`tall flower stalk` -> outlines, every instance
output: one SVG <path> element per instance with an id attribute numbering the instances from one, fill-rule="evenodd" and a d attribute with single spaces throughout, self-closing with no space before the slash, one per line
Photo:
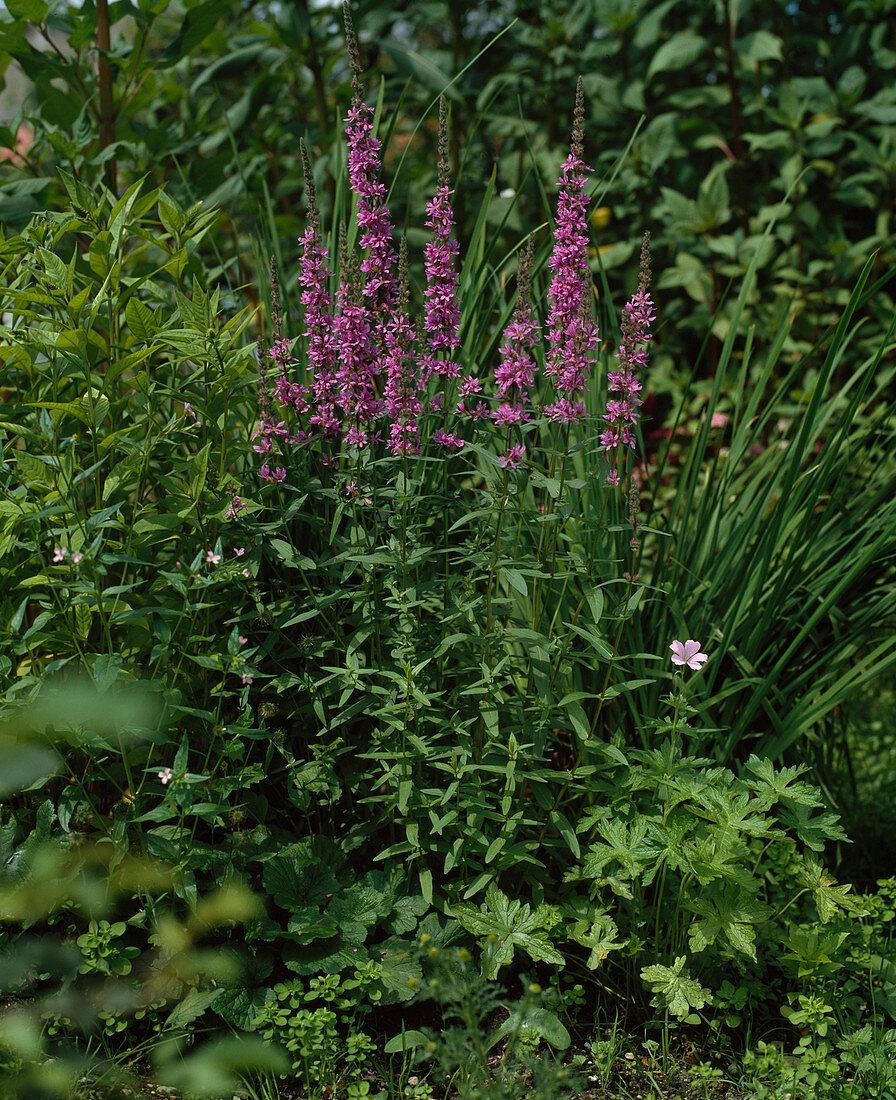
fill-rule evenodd
<path id="1" fill-rule="evenodd" d="M 348 171 L 351 188 L 356 197 L 361 248 L 367 252 L 360 266 L 364 279 L 363 295 L 377 317 L 390 307 L 394 298 L 396 257 L 392 234 L 391 216 L 385 204 L 386 186 L 379 180 L 381 143 L 373 134 L 374 111 L 364 100 L 359 52 L 347 2 L 343 7 L 352 74 L 353 99 L 346 121 L 346 138 L 348 150 Z"/>
<path id="2" fill-rule="evenodd" d="M 606 480 L 608 485 L 618 485 L 620 481 L 620 467 L 625 448 L 634 449 L 635 441 L 633 430 L 640 417 L 642 382 L 637 375 L 646 369 L 648 352 L 646 346 L 652 338 L 650 327 L 655 315 L 654 305 L 649 293 L 651 272 L 649 232 L 645 232 L 642 244 L 638 287 L 632 298 L 625 306 L 620 324 L 621 340 L 616 357 L 620 368 L 608 373 L 608 391 L 619 396 L 609 399 L 603 417 L 607 424 L 600 437 L 601 444 L 606 448 L 611 470 Z"/>
<path id="3" fill-rule="evenodd" d="M 554 402 L 545 406 L 544 413 L 550 420 L 562 423 L 579 423 L 585 418 L 585 407 L 581 397 L 587 381 L 590 357 L 597 345 L 599 331 L 591 318 L 591 280 L 587 258 L 588 239 L 585 214 L 588 202 L 585 186 L 590 169 L 583 161 L 584 97 L 581 76 L 577 83 L 574 119 L 570 152 L 561 170 L 554 246 L 549 266 L 554 275 L 549 289 L 548 346 L 546 371 L 558 396 Z"/>

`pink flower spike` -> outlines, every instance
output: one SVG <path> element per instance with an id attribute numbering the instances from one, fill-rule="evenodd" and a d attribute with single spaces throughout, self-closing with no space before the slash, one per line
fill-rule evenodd
<path id="1" fill-rule="evenodd" d="M 699 670 L 704 662 L 708 661 L 708 655 L 700 651 L 700 642 L 693 640 L 683 642 L 675 640 L 671 643 L 672 659 L 673 664 L 681 666 L 686 665 L 693 670 Z"/>

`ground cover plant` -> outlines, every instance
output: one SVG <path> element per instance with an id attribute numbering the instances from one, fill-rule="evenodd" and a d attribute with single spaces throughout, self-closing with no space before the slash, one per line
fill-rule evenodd
<path id="1" fill-rule="evenodd" d="M 102 179 L 60 171 L 66 201 L 2 240 L 3 348 L 3 772 L 3 1071 L 13 1093 L 65 1095 L 94 1086 L 110 1066 L 148 1057 L 159 1079 L 192 1094 L 554 1096 L 591 1087 L 621 1089 L 636 1035 L 641 1088 L 672 1074 L 684 1049 L 736 1054 L 740 1095 L 889 1095 L 896 993 L 891 941 L 892 880 L 861 896 L 831 874 L 825 852 L 846 842 L 812 741 L 828 716 L 894 662 L 892 323 L 870 351 L 856 339 L 882 288 L 869 255 L 826 345 L 782 371 L 789 321 L 757 341 L 741 322 L 759 271 L 759 248 L 744 272 L 701 419 L 681 444 L 688 394 L 663 446 L 652 452 L 640 427 L 656 319 L 649 235 L 616 328 L 593 318 L 598 257 L 589 257 L 593 179 L 585 151 L 585 85 L 579 83 L 550 226 L 535 226 L 506 250 L 484 200 L 462 252 L 452 212 L 449 103 L 438 104 L 438 179 L 416 227 L 426 240 L 418 268 L 393 223 L 381 170 L 383 103 L 368 104 L 349 12 L 345 13 L 352 82 L 345 134 L 347 176 L 323 219 L 306 153 L 306 215 L 298 249 L 299 323 L 285 313 L 276 262 L 268 333 L 252 343 L 253 316 L 205 256 L 216 212 L 182 203 L 141 175 L 120 194 Z M 694 1053 L 676 1088 L 716 1095 L 733 1071 Z"/>

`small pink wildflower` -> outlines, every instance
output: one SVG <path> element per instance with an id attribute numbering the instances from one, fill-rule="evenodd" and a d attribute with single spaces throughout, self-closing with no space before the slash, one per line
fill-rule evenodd
<path id="1" fill-rule="evenodd" d="M 517 444 L 510 447 L 505 455 L 501 456 L 499 460 L 502 467 L 518 468 L 523 462 L 525 454 L 525 447 L 521 444 Z"/>
<path id="2" fill-rule="evenodd" d="M 235 557 L 242 557 L 245 552 L 245 547 L 240 547 L 235 549 Z"/>
<path id="3" fill-rule="evenodd" d="M 221 554 L 215 554 L 211 549 L 207 553 L 205 561 L 208 563 L 216 565 L 220 563 L 221 559 Z"/>
<path id="4" fill-rule="evenodd" d="M 83 555 L 78 551 L 74 551 L 71 556 L 71 560 L 74 564 L 78 564 L 83 559 Z"/>
<path id="5" fill-rule="evenodd" d="M 246 671 L 241 674 L 241 678 L 243 683 L 249 685 L 253 682 L 254 675 L 251 671 Z"/>
<path id="6" fill-rule="evenodd" d="M 449 450 L 453 448 L 459 450 L 464 447 L 464 441 L 455 435 L 441 430 L 438 430 L 433 433 L 433 441 Z"/>
<path id="7" fill-rule="evenodd" d="M 164 786 L 169 783 L 173 776 L 172 770 L 167 767 L 157 773 L 158 778 Z"/>
<path id="8" fill-rule="evenodd" d="M 675 640 L 670 645 L 672 655 L 671 659 L 674 664 L 680 666 L 686 665 L 693 670 L 699 670 L 708 659 L 708 655 L 700 651 L 701 645 L 698 641 L 690 640 L 683 642 Z"/>
<path id="9" fill-rule="evenodd" d="M 61 563 L 64 559 L 68 552 L 66 547 L 54 547 L 53 560 L 54 563 Z"/>
<path id="10" fill-rule="evenodd" d="M 240 635 L 238 637 L 238 641 L 240 645 L 245 645 L 248 641 L 247 637 Z"/>

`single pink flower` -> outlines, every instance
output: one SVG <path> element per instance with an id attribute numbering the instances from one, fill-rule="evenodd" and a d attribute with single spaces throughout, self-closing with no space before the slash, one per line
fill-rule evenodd
<path id="1" fill-rule="evenodd" d="M 672 659 L 673 664 L 681 666 L 686 665 L 693 670 L 699 670 L 704 662 L 708 660 L 708 655 L 700 651 L 700 642 L 693 640 L 683 642 L 675 640 L 671 643 Z"/>

